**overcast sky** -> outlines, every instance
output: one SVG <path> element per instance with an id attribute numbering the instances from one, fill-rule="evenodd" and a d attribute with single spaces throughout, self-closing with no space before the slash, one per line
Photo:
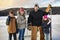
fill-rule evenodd
<path id="1" fill-rule="evenodd" d="M 53 6 L 60 6 L 60 0 L 0 0 L 0 10 L 2 10 L 10 8 L 22 7 L 29 8 L 34 7 L 34 4 L 37 4 L 35 3 L 39 4 L 40 7 L 47 7 L 49 3 L 50 4 Z"/>

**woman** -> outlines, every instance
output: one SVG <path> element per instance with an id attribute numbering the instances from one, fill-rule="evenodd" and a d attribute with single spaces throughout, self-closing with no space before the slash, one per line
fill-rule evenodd
<path id="1" fill-rule="evenodd" d="M 49 17 L 50 21 L 52 17 L 52 8 L 51 4 L 49 4 L 45 11 L 48 13 L 49 13 L 50 16 Z M 52 35 L 51 30 L 52 28 L 50 26 L 50 40 L 52 40 Z M 51 26 L 51 25 L 52 24 L 48 25 Z"/>
<path id="2" fill-rule="evenodd" d="M 51 15 L 52 15 L 52 8 L 51 4 L 49 4 L 45 11 Z"/>
<path id="3" fill-rule="evenodd" d="M 20 10 L 18 14 L 17 13 L 17 18 L 18 28 L 19 30 L 18 29 L 19 36 L 19 40 L 24 40 L 24 36 L 26 25 L 26 21 L 24 8 L 20 8 Z"/>

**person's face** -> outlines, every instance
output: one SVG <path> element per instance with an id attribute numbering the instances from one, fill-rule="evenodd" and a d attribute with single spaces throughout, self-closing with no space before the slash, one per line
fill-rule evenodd
<path id="1" fill-rule="evenodd" d="M 20 14 L 23 15 L 24 13 L 24 11 L 21 11 Z"/>
<path id="2" fill-rule="evenodd" d="M 44 18 L 45 22 L 47 19 L 48 18 Z"/>
<path id="3" fill-rule="evenodd" d="M 37 6 L 35 6 L 34 9 L 36 11 L 38 11 L 39 7 Z"/>

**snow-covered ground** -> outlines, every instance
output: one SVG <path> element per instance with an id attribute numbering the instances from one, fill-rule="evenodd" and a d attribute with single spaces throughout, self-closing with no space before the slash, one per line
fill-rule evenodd
<path id="1" fill-rule="evenodd" d="M 55 40 L 60 40 L 60 15 L 52 15 L 51 19 L 52 17 L 52 39 Z M 8 40 L 8 35 L 7 31 L 6 20 L 7 16 L 4 16 L 0 17 L 0 40 Z M 31 31 L 30 31 L 26 29 L 25 34 L 25 40 L 30 40 L 31 38 Z M 39 31 L 37 35 L 37 40 L 39 40 Z"/>

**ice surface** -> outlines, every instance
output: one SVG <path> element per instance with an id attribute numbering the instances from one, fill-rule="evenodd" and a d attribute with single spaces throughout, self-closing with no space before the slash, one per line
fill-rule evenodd
<path id="1" fill-rule="evenodd" d="M 55 40 L 60 40 L 60 15 L 52 15 L 52 39 Z M 1 17 L 0 18 L 0 40 L 8 40 L 8 38 L 7 27 L 5 23 L 6 21 L 7 16 L 3 16 Z M 26 29 L 25 34 L 25 40 L 31 40 L 31 31 L 30 31 Z M 37 35 L 37 40 L 39 40 L 39 31 Z"/>

